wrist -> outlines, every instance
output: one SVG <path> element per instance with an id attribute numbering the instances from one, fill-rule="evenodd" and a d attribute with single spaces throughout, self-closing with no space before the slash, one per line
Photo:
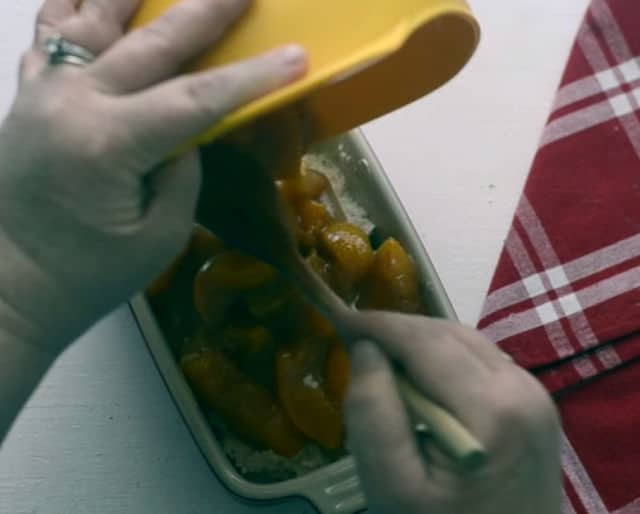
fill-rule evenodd
<path id="1" fill-rule="evenodd" d="M 0 329 L 0 350 L 2 357 L 0 361 L 0 448 L 4 438 L 21 410 L 55 360 L 55 356 L 50 352 L 38 346 L 34 346 Z"/>
<path id="2" fill-rule="evenodd" d="M 71 302 L 65 290 L 50 277 L 24 252 L 0 231 L 0 252 L 3 257 L 0 263 L 0 336 L 16 344 L 23 344 L 38 349 L 54 358 L 62 351 L 67 342 L 79 334 L 80 330 L 73 325 L 79 321 L 72 316 Z"/>

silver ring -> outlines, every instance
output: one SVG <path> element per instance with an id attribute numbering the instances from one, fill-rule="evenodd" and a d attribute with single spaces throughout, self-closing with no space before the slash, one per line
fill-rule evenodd
<path id="1" fill-rule="evenodd" d="M 60 35 L 54 35 L 46 40 L 44 47 L 50 65 L 67 64 L 81 67 L 86 66 L 95 60 L 95 56 L 92 52 L 81 46 L 67 40 Z"/>

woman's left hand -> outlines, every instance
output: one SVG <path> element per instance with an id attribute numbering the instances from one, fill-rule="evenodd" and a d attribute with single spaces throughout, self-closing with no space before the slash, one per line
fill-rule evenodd
<path id="1" fill-rule="evenodd" d="M 0 328 L 17 339 L 29 341 L 57 355 L 70 340 L 145 285 L 166 266 L 188 238 L 200 185 L 200 163 L 195 152 L 165 163 L 168 153 L 239 107 L 302 76 L 306 68 L 305 54 L 298 46 L 288 46 L 249 60 L 197 74 L 174 77 L 183 65 L 214 44 L 249 5 L 249 0 L 184 0 L 148 26 L 125 34 L 126 25 L 138 6 L 138 0 L 47 0 L 39 15 L 34 46 L 23 56 L 18 97 L 0 132 L 0 285 Z M 42 46 L 55 33 L 92 52 L 97 58 L 85 66 L 49 63 Z"/>

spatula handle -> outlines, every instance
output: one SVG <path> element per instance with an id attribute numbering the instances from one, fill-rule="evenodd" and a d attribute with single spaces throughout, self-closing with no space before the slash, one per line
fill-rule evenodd
<path id="1" fill-rule="evenodd" d="M 427 428 L 435 443 L 442 452 L 452 459 L 459 469 L 468 472 L 473 471 L 484 465 L 486 461 L 486 451 L 481 443 L 452 415 L 443 408 L 427 398 L 419 391 L 405 378 L 396 373 L 396 381 L 400 394 L 406 405 L 414 424 L 424 424 Z"/>

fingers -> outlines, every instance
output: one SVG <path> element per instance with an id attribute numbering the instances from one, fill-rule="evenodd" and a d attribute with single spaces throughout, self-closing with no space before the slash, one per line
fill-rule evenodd
<path id="1" fill-rule="evenodd" d="M 469 475 L 460 472 L 428 437 L 417 443 L 394 382 L 392 366 L 374 346 L 357 342 L 352 351 L 352 370 L 347 401 L 345 406 L 350 448 L 356 459 L 364 490 L 375 512 L 470 512 L 476 509 L 488 512 L 501 502 L 483 503 L 494 484 L 510 483 L 512 497 L 518 499 L 528 488 L 536 467 L 557 470 L 559 466 L 548 458 L 557 455 L 558 424 L 550 398 L 533 378 L 485 346 L 486 341 L 478 333 L 446 323 L 413 316 L 374 313 L 363 316 L 362 321 L 384 346 L 385 352 L 403 365 L 413 382 L 432 398 L 436 398 L 484 443 L 489 456 L 486 466 L 477 473 Z M 551 492 L 560 483 L 554 474 L 548 481 Z M 492 370 L 485 365 L 486 360 L 497 365 Z"/>
<path id="2" fill-rule="evenodd" d="M 59 34 L 70 41 L 83 47 L 90 51 L 95 55 L 99 55 L 121 37 L 126 23 L 136 10 L 140 0 L 47 0 L 43 6 L 37 18 L 34 46 L 24 57 L 21 68 L 21 80 L 32 78 L 40 72 L 47 64 L 46 54 L 41 50 L 47 39 L 54 35 Z"/>
<path id="3" fill-rule="evenodd" d="M 411 381 L 431 399 L 440 404 L 459 418 L 465 425 L 468 421 L 470 396 L 492 377 L 492 370 L 465 345 L 457 334 L 424 317 L 375 312 L 365 313 L 360 322 L 362 336 L 373 340 L 398 364 L 403 368 Z"/>
<path id="4" fill-rule="evenodd" d="M 388 506 L 390 512 L 396 511 L 413 490 L 418 498 L 428 496 L 430 483 L 426 467 L 419 453 L 411 425 L 396 387 L 390 364 L 377 347 L 371 343 L 362 341 L 356 344 L 351 355 L 352 368 L 346 406 L 346 420 L 350 451 L 355 456 L 365 492 L 370 502 L 385 511 L 384 506 Z"/>
<path id="5" fill-rule="evenodd" d="M 474 331 L 445 322 L 422 317 L 377 312 L 365 314 L 361 319 L 361 331 L 378 344 L 383 351 L 402 367 L 410 381 L 430 399 L 441 405 L 463 424 L 490 452 L 497 448 L 517 445 L 525 427 L 536 424 L 531 419 L 543 419 L 547 424 L 550 402 L 549 397 L 540 385 L 522 369 L 507 360 L 497 351 L 486 345 L 486 338 Z M 504 426 L 510 426 L 514 441 L 500 429 Z"/>
<path id="6" fill-rule="evenodd" d="M 362 319 L 363 335 L 378 343 L 381 349 L 397 363 L 412 383 L 430 399 L 443 407 L 462 423 L 481 442 L 491 448 L 496 444 L 494 415 L 498 408 L 496 397 L 502 400 L 511 398 L 512 390 L 507 394 L 499 391 L 499 384 L 513 376 L 519 369 L 502 357 L 498 350 L 490 346 L 481 334 L 448 322 L 424 317 L 375 312 L 366 314 Z"/>
<path id="7" fill-rule="evenodd" d="M 82 0 L 45 0 L 37 15 L 34 34 L 34 40 L 33 47 L 25 53 L 22 59 L 20 67 L 20 82 L 30 79 L 37 75 L 42 68 L 46 65 L 46 57 L 42 48 L 47 39 L 58 32 L 58 28 L 64 21 L 73 17 L 76 13 L 78 6 Z"/>
<path id="8" fill-rule="evenodd" d="M 306 58 L 303 50 L 296 46 L 289 46 L 268 53 L 261 56 L 207 72 L 180 77 L 122 100 L 135 133 L 155 157 L 162 158 L 169 152 L 214 125 L 227 114 L 260 97 L 299 78 L 306 70 Z"/>
<path id="9" fill-rule="evenodd" d="M 140 0 L 82 0 L 80 14 L 88 18 L 96 18 L 119 26 L 123 29 L 138 7 Z"/>
<path id="10" fill-rule="evenodd" d="M 249 0 L 185 0 L 145 27 L 134 31 L 125 37 L 92 66 L 91 74 L 112 91 L 120 93 L 132 92 L 153 85 L 174 75 L 184 63 L 200 54 L 213 45 L 239 16 L 245 11 L 249 4 Z"/>
<path id="11" fill-rule="evenodd" d="M 74 15 L 81 0 L 46 0 L 42 6 L 37 16 L 36 22 L 34 46 L 41 46 L 47 38 L 55 32 L 57 26 L 67 19 Z"/>
<path id="12" fill-rule="evenodd" d="M 514 363 L 513 358 L 504 352 L 494 343 L 478 331 L 470 327 L 461 324 L 439 319 L 432 319 L 428 321 L 442 332 L 449 331 L 456 335 L 459 339 L 469 350 L 489 368 L 493 370 L 499 369 L 509 363 Z"/>
<path id="13" fill-rule="evenodd" d="M 137 8 L 140 0 L 84 0 L 81 5 L 79 11 L 59 25 L 57 31 L 66 38 L 88 49 L 96 55 L 101 54 L 122 37 L 126 24 Z"/>

